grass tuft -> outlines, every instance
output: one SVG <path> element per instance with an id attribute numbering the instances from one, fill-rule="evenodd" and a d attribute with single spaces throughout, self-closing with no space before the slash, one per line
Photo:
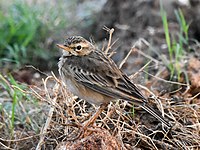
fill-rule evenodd
<path id="1" fill-rule="evenodd" d="M 63 10 L 61 3 L 55 6 L 51 4 L 48 8 L 44 9 L 47 4 L 45 2 L 37 3 L 30 2 L 23 0 L 16 0 L 7 5 L 0 10 L 0 43 L 0 62 L 10 62 L 14 63 L 18 67 L 24 64 L 36 64 L 39 59 L 47 60 L 51 58 L 54 54 L 53 50 L 48 52 L 48 55 L 46 55 L 47 51 L 50 46 L 53 48 L 53 46 L 47 44 L 50 37 L 52 32 L 58 32 L 62 29 L 68 24 L 67 18 L 64 15 L 62 11 L 54 11 L 57 10 Z M 66 19 L 60 19 L 65 17 Z"/>
<path id="2" fill-rule="evenodd" d="M 183 71 L 181 69 L 181 61 L 183 57 L 185 49 L 184 47 L 184 43 L 187 47 L 188 43 L 188 34 L 189 24 L 187 24 L 181 9 L 176 10 L 175 13 L 177 20 L 179 24 L 180 31 L 178 34 L 178 40 L 175 39 L 175 38 L 171 38 L 171 36 L 173 37 L 173 35 L 172 35 L 170 36 L 169 29 L 168 25 L 167 14 L 163 8 L 162 4 L 162 0 L 160 0 L 160 10 L 163 26 L 165 34 L 165 39 L 167 44 L 169 56 L 169 61 L 163 61 L 167 67 L 170 71 L 170 79 L 172 79 L 177 76 L 178 81 L 180 80 L 180 76 Z"/>

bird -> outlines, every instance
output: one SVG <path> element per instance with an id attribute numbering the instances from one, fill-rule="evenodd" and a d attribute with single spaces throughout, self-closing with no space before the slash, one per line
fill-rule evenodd
<path id="1" fill-rule="evenodd" d="M 58 64 L 58 70 L 62 81 L 67 85 L 67 89 L 72 93 L 80 98 L 85 100 L 90 103 L 95 105 L 100 106 L 96 113 L 89 119 L 85 126 L 88 126 L 95 121 L 102 112 L 110 102 L 115 100 L 120 99 L 131 102 L 135 105 L 139 106 L 161 122 L 167 127 L 171 129 L 172 125 L 168 121 L 164 119 L 162 115 L 151 107 L 148 103 L 148 99 L 144 95 L 139 89 L 130 79 L 116 64 L 107 54 L 95 46 L 90 42 L 84 38 L 80 36 L 71 36 L 65 39 L 64 44 L 57 44 L 57 47 L 63 50 L 62 56 L 60 58 Z"/>

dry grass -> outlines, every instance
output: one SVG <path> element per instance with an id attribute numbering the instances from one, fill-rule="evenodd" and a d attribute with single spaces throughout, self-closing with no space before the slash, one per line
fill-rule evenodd
<path id="1" fill-rule="evenodd" d="M 80 137 L 82 129 L 82 124 L 95 112 L 96 108 L 82 100 L 80 100 L 69 93 L 59 80 L 54 76 L 50 76 L 44 83 L 45 87 L 50 79 L 54 81 L 55 85 L 51 91 L 47 88 L 45 89 L 48 99 L 48 103 L 52 105 L 52 109 L 50 109 L 47 121 L 41 132 L 40 141 L 37 148 L 42 149 L 40 148 L 48 149 L 52 146 L 62 150 L 63 144 L 69 149 L 79 149 L 83 145 L 92 149 L 96 149 L 96 147 L 105 149 L 109 149 L 109 147 L 117 149 L 123 148 L 124 149 L 133 149 L 138 147 L 142 148 L 159 149 L 187 149 L 198 148 L 200 140 L 199 131 L 200 127 L 198 121 L 200 114 L 200 108 L 198 104 L 187 104 L 187 101 L 183 100 L 176 104 L 169 104 L 167 99 L 162 99 L 162 103 L 163 109 L 169 111 L 165 114 L 171 118 L 173 117 L 175 124 L 171 131 L 165 131 L 159 123 L 146 114 L 141 115 L 141 110 L 135 108 L 136 114 L 132 113 L 133 105 L 125 101 L 118 101 L 110 103 L 107 108 L 96 121 L 94 125 L 89 127 L 85 132 L 84 137 Z"/>
<path id="2" fill-rule="evenodd" d="M 200 141 L 200 126 L 199 122 L 200 110 L 199 100 L 197 98 L 189 99 L 179 97 L 176 101 L 172 100 L 170 101 L 166 98 L 160 98 L 160 102 L 166 115 L 171 118 L 172 118 L 175 123 L 171 131 L 164 130 L 160 124 L 149 115 L 145 113 L 136 107 L 134 108 L 135 113 L 133 113 L 133 105 L 127 102 L 119 100 L 110 103 L 96 121 L 94 125 L 90 126 L 85 132 L 84 137 L 79 138 L 80 134 L 82 134 L 82 124 L 95 112 L 96 107 L 87 103 L 83 100 L 81 100 L 69 93 L 66 88 L 54 75 L 47 77 L 44 81 L 44 87 L 40 89 L 31 88 L 34 97 L 35 96 L 43 102 L 48 103 L 51 107 L 47 116 L 46 122 L 41 130 L 41 133 L 37 135 L 24 134 L 24 138 L 18 139 L 16 130 L 15 135 L 15 139 L 11 140 L 1 138 L 1 148 L 13 149 L 6 146 L 10 141 L 17 150 L 20 143 L 25 143 L 28 141 L 32 141 L 37 145 L 37 149 L 48 149 L 57 147 L 59 149 L 64 149 L 63 145 L 69 149 L 73 148 L 78 150 L 82 144 L 83 145 L 92 149 L 96 149 L 100 148 L 105 149 L 121 149 L 119 148 L 127 149 L 144 148 L 157 149 L 198 149 Z M 151 103 L 155 106 L 155 101 Z"/>

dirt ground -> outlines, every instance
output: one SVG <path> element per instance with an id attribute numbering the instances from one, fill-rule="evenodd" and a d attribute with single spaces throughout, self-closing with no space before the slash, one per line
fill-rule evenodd
<path id="1" fill-rule="evenodd" d="M 80 150 L 85 149 L 96 150 L 101 149 L 105 150 L 118 149 L 175 149 L 200 149 L 200 42 L 200 3 L 196 0 L 190 0 L 190 5 L 186 5 L 172 0 L 162 4 L 168 15 L 169 27 L 170 32 L 176 39 L 180 29 L 173 10 L 177 8 L 181 8 L 187 22 L 190 22 L 189 35 L 189 43 L 183 46 L 185 50 L 179 64 L 181 69 L 180 78 L 176 76 L 170 77 L 170 71 L 166 66 L 164 60 L 169 58 L 162 21 L 160 14 L 160 5 L 158 0 L 153 1 L 129 0 L 122 1 L 108 0 L 104 5 L 101 11 L 94 16 L 96 18 L 92 24 L 78 28 L 78 24 L 69 27 L 67 35 L 79 34 L 88 39 L 92 37 L 99 48 L 107 45 L 109 37 L 109 32 L 104 30 L 105 26 L 110 29 L 114 27 L 114 32 L 112 36 L 112 48 L 115 52 L 112 58 L 119 65 L 128 56 L 121 69 L 132 79 L 149 99 L 150 105 L 155 109 L 162 112 L 173 126 L 171 129 L 167 129 L 157 120 L 137 106 L 133 107 L 131 103 L 120 100 L 110 103 L 93 125 L 89 126 L 86 131 L 82 131 L 82 125 L 95 113 L 96 106 L 90 104 L 69 93 L 61 83 L 57 72 L 53 73 L 40 71 L 35 68 L 26 68 L 11 73 L 17 81 L 27 85 L 23 92 L 33 99 L 27 102 L 22 101 L 16 110 L 20 115 L 27 114 L 17 118 L 12 137 L 7 129 L 8 125 L 5 112 L 1 109 L 0 122 L 0 149 L 35 149 Z M 7 96 L 3 91 L 0 100 L 9 104 L 10 99 L 5 100 Z M 10 80 L 5 83 L 12 87 Z M 19 120 L 24 120 L 23 125 Z M 51 70 L 57 70 L 56 67 Z M 1 91 L 5 90 L 1 87 Z"/>

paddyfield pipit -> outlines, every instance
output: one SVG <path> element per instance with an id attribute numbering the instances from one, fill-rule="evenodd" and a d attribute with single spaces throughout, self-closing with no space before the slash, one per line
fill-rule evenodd
<path id="1" fill-rule="evenodd" d="M 87 126 L 95 120 L 107 105 L 111 101 L 118 99 L 126 100 L 127 101 L 132 102 L 136 105 L 138 105 L 160 121 L 166 126 L 170 128 L 171 126 L 162 116 L 162 115 L 153 109 L 148 105 L 147 99 L 136 86 L 129 78 L 128 76 L 119 69 L 112 59 L 107 56 L 104 52 L 98 49 L 91 43 L 82 37 L 78 36 L 73 36 L 66 39 L 63 45 L 61 44 L 56 44 L 59 48 L 63 49 L 63 53 L 58 64 L 59 68 L 59 74 L 69 90 L 80 98 L 85 100 L 93 104 L 101 106 L 99 109 L 89 121 L 86 125 Z"/>

